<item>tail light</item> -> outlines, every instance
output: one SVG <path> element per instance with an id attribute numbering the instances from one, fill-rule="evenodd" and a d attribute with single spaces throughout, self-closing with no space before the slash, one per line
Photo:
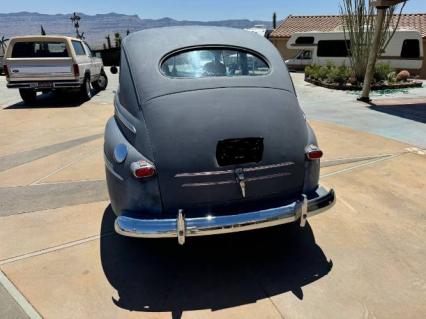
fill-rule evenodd
<path id="1" fill-rule="evenodd" d="M 152 177 L 156 172 L 155 166 L 152 164 L 144 160 L 139 160 L 141 161 L 133 162 L 130 167 L 132 173 L 135 178 L 143 178 Z"/>
<path id="2" fill-rule="evenodd" d="M 7 77 L 11 76 L 10 75 L 9 69 L 7 65 L 4 65 L 3 68 L 6 78 Z"/>
<path id="3" fill-rule="evenodd" d="M 309 145 L 306 149 L 306 155 L 309 160 L 318 160 L 323 157 L 323 153 L 318 147 L 318 146 L 311 144 L 313 145 Z"/>
<path id="4" fill-rule="evenodd" d="M 80 72 L 78 64 L 73 64 L 73 72 L 76 77 L 78 77 L 80 74 Z"/>

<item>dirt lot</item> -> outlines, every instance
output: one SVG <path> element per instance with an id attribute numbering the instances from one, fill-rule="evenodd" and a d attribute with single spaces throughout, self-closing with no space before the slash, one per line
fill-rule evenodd
<path id="1" fill-rule="evenodd" d="M 256 318 L 426 318 L 426 206 L 425 201 L 426 179 L 426 151 L 421 150 L 423 123 L 412 121 L 414 128 L 406 135 L 388 136 L 388 131 L 382 130 L 373 136 L 370 128 L 357 125 L 376 115 L 371 108 L 354 119 L 340 107 L 340 113 L 322 113 L 318 110 L 328 97 L 296 80 L 301 99 L 325 153 L 322 171 L 322 185 L 335 188 L 338 198 L 337 204 L 327 213 L 312 218 L 305 229 L 288 226 L 254 232 L 207 238 L 190 239 L 183 248 L 174 240 L 137 240 L 120 237 L 113 232 L 114 215 L 109 205 L 104 179 L 103 150 L 103 131 L 106 120 L 113 114 L 112 93 L 117 84 L 117 78 L 110 75 L 110 88 L 81 106 L 70 97 L 47 96 L 36 106 L 30 107 L 20 103 L 17 91 L 5 90 L 4 77 L 0 79 L 0 318 L 44 317 L 49 318 Z M 408 121 L 382 112 L 377 127 L 399 122 L 405 129 Z M 329 95 L 330 103 L 348 96 Z M 408 144 L 401 142 L 417 137 L 419 141 Z M 322 97 L 315 110 L 315 95 Z"/>

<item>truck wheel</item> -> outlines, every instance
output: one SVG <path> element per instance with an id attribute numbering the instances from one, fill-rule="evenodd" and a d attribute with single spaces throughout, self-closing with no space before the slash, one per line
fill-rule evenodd
<path id="1" fill-rule="evenodd" d="M 96 91 L 102 91 L 106 89 L 108 84 L 108 79 L 104 71 L 102 70 L 99 77 L 97 81 L 93 82 L 92 81 L 92 85 Z"/>
<path id="2" fill-rule="evenodd" d="M 92 95 L 91 90 L 91 84 L 89 78 L 90 77 L 86 77 L 83 82 L 83 83 L 80 88 L 80 95 L 83 101 L 87 101 L 91 99 Z"/>
<path id="3" fill-rule="evenodd" d="M 36 91 L 29 89 L 19 89 L 19 92 L 21 97 L 24 102 L 28 104 L 32 104 L 36 102 L 36 99 L 37 95 Z"/>

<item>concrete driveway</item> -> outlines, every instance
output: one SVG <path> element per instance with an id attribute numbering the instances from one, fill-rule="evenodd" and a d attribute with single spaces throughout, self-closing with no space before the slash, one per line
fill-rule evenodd
<path id="1" fill-rule="evenodd" d="M 37 107 L 28 107 L 20 103 L 17 92 L 5 90 L 4 77 L 0 80 L 0 318 L 128 318 L 426 318 L 426 207 L 424 194 L 426 189 L 426 153 L 423 149 L 425 124 L 374 110 L 356 102 L 344 93 L 309 87 L 294 77 L 301 102 L 325 152 L 322 171 L 322 185 L 335 188 L 338 198 L 337 204 L 328 212 L 311 219 L 305 229 L 288 225 L 274 229 L 216 237 L 191 239 L 183 248 L 174 240 L 138 240 L 120 237 L 113 232 L 114 215 L 110 207 L 105 186 L 102 148 L 104 123 L 113 114 L 112 91 L 117 86 L 117 77 L 110 75 L 110 88 L 81 106 L 70 98 L 44 97 Z M 376 127 L 394 126 L 396 134 Z M 348 101 L 348 106 L 336 103 L 337 99 Z"/>

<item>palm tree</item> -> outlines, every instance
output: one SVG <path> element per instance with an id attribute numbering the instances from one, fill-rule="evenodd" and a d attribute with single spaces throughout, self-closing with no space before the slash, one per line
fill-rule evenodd
<path id="1" fill-rule="evenodd" d="M 1 50 L 3 53 L 4 54 L 6 50 L 6 42 L 10 40 L 4 37 L 6 36 L 2 36 L 1 40 L 0 41 L 0 46 Z"/>

